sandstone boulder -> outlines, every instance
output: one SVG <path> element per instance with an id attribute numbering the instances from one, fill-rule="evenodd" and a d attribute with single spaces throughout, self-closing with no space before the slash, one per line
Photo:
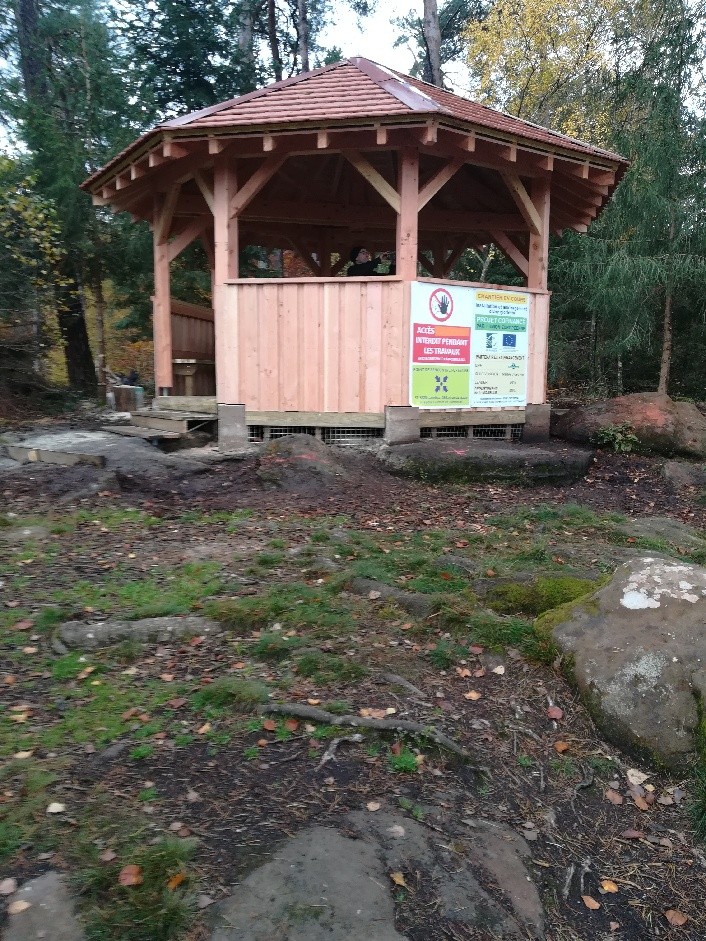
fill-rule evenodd
<path id="1" fill-rule="evenodd" d="M 706 569 L 689 563 L 648 556 L 630 561 L 618 569 L 611 582 L 587 599 L 545 615 L 537 621 L 538 630 L 553 630 L 553 638 L 572 666 L 570 671 L 588 707 L 601 730 L 613 743 L 676 768 L 695 750 L 699 721 L 699 702 L 706 693 Z"/>
<path id="2" fill-rule="evenodd" d="M 552 434 L 575 443 L 591 443 L 601 429 L 628 424 L 632 427 L 642 449 L 670 456 L 678 454 L 694 457 L 706 457 L 706 419 L 693 404 L 674 400 L 666 395 L 654 393 L 636 393 L 570 409 L 552 422 Z"/>

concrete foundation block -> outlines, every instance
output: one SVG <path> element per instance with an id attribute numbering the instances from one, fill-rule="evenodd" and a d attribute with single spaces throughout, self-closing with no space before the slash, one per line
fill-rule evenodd
<path id="1" fill-rule="evenodd" d="M 525 421 L 522 439 L 524 443 L 529 443 L 547 441 L 550 436 L 550 423 L 551 407 L 549 403 L 543 404 L 528 404 L 525 409 Z"/>
<path id="2" fill-rule="evenodd" d="M 420 439 L 420 417 L 418 408 L 410 406 L 385 406 L 385 418 L 384 441 L 388 444 L 404 444 L 416 442 Z"/>
<path id="3" fill-rule="evenodd" d="M 248 446 L 248 430 L 244 404 L 238 404 L 230 405 L 218 404 L 217 408 L 218 420 L 218 447 L 221 452 L 229 452 L 239 450 Z"/>

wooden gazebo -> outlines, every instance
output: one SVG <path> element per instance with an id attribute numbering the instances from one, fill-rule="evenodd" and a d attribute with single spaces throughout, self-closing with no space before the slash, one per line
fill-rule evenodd
<path id="1" fill-rule="evenodd" d="M 322 428 L 384 428 L 389 441 L 419 437 L 420 428 L 526 427 L 529 437 L 547 433 L 546 378 L 549 301 L 547 273 L 549 233 L 569 229 L 584 232 L 610 197 L 628 163 L 622 157 L 464 99 L 358 57 L 292 78 L 163 124 L 141 137 L 83 184 L 96 203 L 150 222 L 154 235 L 154 330 L 157 403 L 181 393 L 180 407 L 217 408 L 220 447 L 230 449 L 255 429 L 282 426 Z M 169 264 L 196 238 L 202 241 L 212 272 L 212 310 L 171 299 Z M 522 288 L 448 280 L 464 249 L 494 243 L 527 282 Z M 311 272 L 310 278 L 242 278 L 238 260 L 245 245 L 295 250 Z M 396 251 L 395 274 L 364 278 L 342 277 L 352 246 Z"/>

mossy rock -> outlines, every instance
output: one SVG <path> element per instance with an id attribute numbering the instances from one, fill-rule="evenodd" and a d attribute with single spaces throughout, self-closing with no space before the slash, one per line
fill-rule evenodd
<path id="1" fill-rule="evenodd" d="M 520 614 L 531 617 L 537 617 L 543 613 L 572 602 L 596 589 L 596 585 L 592 581 L 569 576 L 542 576 L 531 582 L 521 582 L 500 584 L 488 592 L 485 601 L 487 607 L 500 614 Z"/>

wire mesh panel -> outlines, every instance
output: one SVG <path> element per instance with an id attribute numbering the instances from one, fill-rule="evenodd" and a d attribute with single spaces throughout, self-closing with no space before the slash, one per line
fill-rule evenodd
<path id="1" fill-rule="evenodd" d="M 510 430 L 510 437 L 512 441 L 522 441 L 524 425 L 525 424 L 519 423 L 517 424 L 512 424 L 508 426 Z"/>
<path id="2" fill-rule="evenodd" d="M 380 439 L 383 435 L 383 428 L 361 427 L 344 427 L 325 427 L 321 429 L 322 439 L 325 443 L 340 446 L 361 446 L 376 439 Z"/>
<path id="3" fill-rule="evenodd" d="M 436 428 L 421 428 L 421 438 L 465 438 L 469 437 L 469 426 L 465 425 L 457 426 L 444 426 Z"/>
<path id="4" fill-rule="evenodd" d="M 317 429 L 312 426 L 270 426 L 268 436 L 270 440 L 298 434 L 305 434 L 317 437 Z"/>
<path id="5" fill-rule="evenodd" d="M 499 439 L 516 441 L 521 440 L 523 424 L 488 424 L 473 426 L 472 431 L 473 438 L 486 439 Z"/>
<path id="6" fill-rule="evenodd" d="M 254 425 L 248 425 L 248 441 L 252 443 L 262 442 L 264 439 L 264 426 Z"/>

